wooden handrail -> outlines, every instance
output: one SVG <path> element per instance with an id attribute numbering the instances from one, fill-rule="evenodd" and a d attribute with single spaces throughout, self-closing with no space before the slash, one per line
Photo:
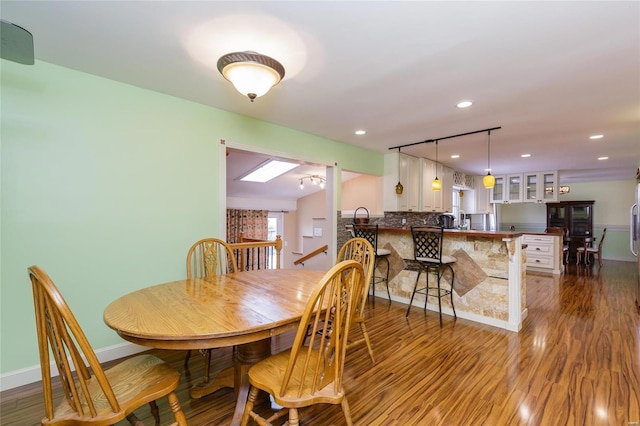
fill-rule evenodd
<path id="1" fill-rule="evenodd" d="M 239 270 L 258 269 L 247 266 L 248 258 L 248 254 L 256 250 L 265 249 L 265 255 L 269 252 L 269 247 L 273 247 L 275 251 L 275 269 L 280 269 L 281 259 L 281 252 L 283 247 L 283 243 L 280 235 L 277 235 L 275 241 L 244 238 L 242 234 L 240 236 L 240 242 L 228 244 L 236 255 L 238 263 Z"/>
<path id="2" fill-rule="evenodd" d="M 325 245 L 311 252 L 295 261 L 294 260 L 294 265 L 302 264 L 304 267 L 304 261 L 305 261 L 319 254 L 324 252 L 326 255 L 326 253 L 328 249 L 328 245 Z"/>

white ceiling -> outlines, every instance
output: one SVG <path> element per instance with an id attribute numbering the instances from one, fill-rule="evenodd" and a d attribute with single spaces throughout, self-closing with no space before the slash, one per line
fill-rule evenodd
<path id="1" fill-rule="evenodd" d="M 562 182 L 632 178 L 640 161 L 640 2 L 520 2 L 400 2 L 313 1 L 309 2 L 118 1 L 1 1 L 0 16 L 33 32 L 36 60 L 48 62 L 246 115 L 324 137 L 386 153 L 390 147 L 500 126 L 491 136 L 491 164 L 494 174 L 559 169 Z M 222 54 L 239 50 L 253 50 L 273 57 L 282 63 L 286 70 L 284 81 L 253 103 L 239 94 L 216 70 L 216 61 Z M 439 142 L 439 162 L 469 174 L 483 174 L 487 164 L 486 133 Z M 412 155 L 435 158 L 435 144 L 424 144 L 401 150 Z M 475 101 L 470 109 L 457 109 L 454 105 L 463 98 Z M 603 140 L 589 140 L 591 134 L 604 134 Z M 368 130 L 365 136 L 353 135 L 360 128 Z"/>

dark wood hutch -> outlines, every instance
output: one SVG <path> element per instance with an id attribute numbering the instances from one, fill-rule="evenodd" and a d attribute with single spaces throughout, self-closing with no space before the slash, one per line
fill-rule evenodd
<path id="1" fill-rule="evenodd" d="M 547 227 L 561 227 L 569 230 L 569 237 L 567 242 L 569 245 L 569 256 L 575 259 L 576 248 L 584 244 L 584 238 L 593 236 L 593 215 L 594 201 L 565 201 L 567 202 L 547 203 Z"/>

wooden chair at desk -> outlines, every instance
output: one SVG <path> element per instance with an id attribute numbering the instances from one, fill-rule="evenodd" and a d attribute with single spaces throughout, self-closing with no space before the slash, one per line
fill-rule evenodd
<path id="1" fill-rule="evenodd" d="M 589 256 L 592 255 L 597 256 L 599 265 L 599 267 L 602 267 L 602 250 L 603 244 L 606 234 L 607 228 L 604 228 L 602 236 L 599 243 L 597 247 L 593 247 L 593 243 L 594 239 L 590 237 L 585 238 L 583 247 L 577 247 L 577 264 L 580 264 L 581 258 L 583 254 L 585 258 L 584 261 L 585 264 L 591 263 L 589 261 Z"/>
<path id="2" fill-rule="evenodd" d="M 345 243 L 341 248 L 338 254 L 337 261 L 354 260 L 362 265 L 365 273 L 365 283 L 362 287 L 362 296 L 357 308 L 353 322 L 359 325 L 363 337 L 357 340 L 352 340 L 347 343 L 347 350 L 365 343 L 367 347 L 372 363 L 376 364 L 370 339 L 365 326 L 365 310 L 369 291 L 369 287 L 374 273 L 375 263 L 375 252 L 373 247 L 369 241 L 363 238 L 352 238 Z"/>
<path id="3" fill-rule="evenodd" d="M 241 424 L 246 426 L 251 418 L 262 425 L 268 424 L 288 414 L 288 424 L 299 424 L 298 409 L 319 403 L 340 404 L 347 424 L 352 425 L 351 415 L 343 384 L 343 375 L 349 327 L 357 310 L 364 283 L 364 271 L 361 265 L 352 259 L 337 264 L 330 269 L 315 288 L 305 308 L 291 349 L 271 356 L 251 366 L 248 372 L 248 376 L 251 387 L 242 418 Z M 266 419 L 253 410 L 259 390 L 264 390 L 273 396 L 274 402 L 283 408 Z M 307 327 L 311 323 L 311 333 L 307 336 Z M 321 326 L 324 324 L 331 324 L 331 328 Z M 327 309 L 317 309 L 323 306 Z"/>
<path id="4" fill-rule="evenodd" d="M 90 344 L 66 302 L 47 274 L 36 265 L 28 268 L 33 291 L 45 410 L 45 417 L 41 420 L 41 425 L 71 425 L 75 424 L 90 425 L 112 425 L 126 418 L 133 425 L 140 424 L 133 411 L 149 402 L 154 420 L 159 424 L 159 412 L 155 399 L 166 396 L 175 419 L 174 425 L 187 426 L 186 418 L 175 392 L 180 380 L 180 373 L 158 358 L 151 355 L 141 355 L 125 360 L 108 370 L 104 370 Z M 50 353 L 54 357 L 65 398 L 54 407 Z"/>
<path id="5" fill-rule="evenodd" d="M 237 272 L 237 264 L 235 256 L 232 249 L 225 241 L 215 238 L 206 238 L 195 242 L 188 251 L 186 265 L 188 279 L 195 278 L 205 278 L 209 276 Z M 205 349 L 200 351 L 205 360 L 205 371 L 203 381 L 205 383 L 209 382 L 210 378 L 211 349 Z M 188 370 L 188 364 L 191 355 L 191 351 L 187 351 L 184 363 L 184 368 Z"/>

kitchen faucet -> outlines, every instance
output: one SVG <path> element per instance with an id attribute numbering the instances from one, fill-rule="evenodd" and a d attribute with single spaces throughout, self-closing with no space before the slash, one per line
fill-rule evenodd
<path id="1" fill-rule="evenodd" d="M 464 210 L 460 209 L 459 212 L 460 220 L 459 218 L 458 227 L 459 229 L 465 225 L 466 213 Z"/>

